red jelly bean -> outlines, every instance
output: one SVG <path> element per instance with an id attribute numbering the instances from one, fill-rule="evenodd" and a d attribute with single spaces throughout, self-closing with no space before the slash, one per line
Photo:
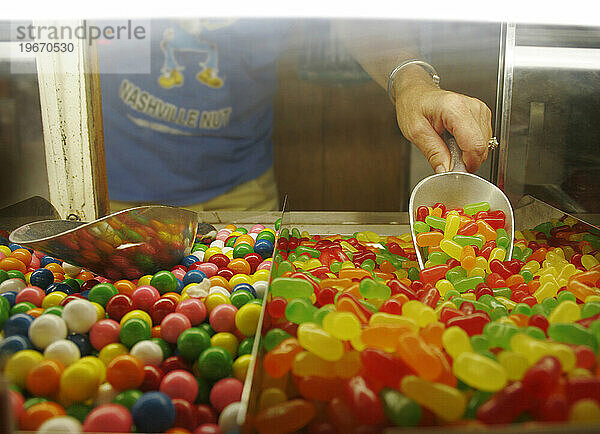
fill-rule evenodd
<path id="1" fill-rule="evenodd" d="M 360 376 L 355 376 L 347 381 L 344 387 L 344 396 L 348 404 L 360 423 L 375 425 L 381 423 L 384 417 L 383 407 L 378 395 L 370 388 L 364 378 Z"/>

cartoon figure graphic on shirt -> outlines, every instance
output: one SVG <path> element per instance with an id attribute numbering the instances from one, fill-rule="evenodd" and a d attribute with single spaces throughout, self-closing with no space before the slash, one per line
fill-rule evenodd
<path id="1" fill-rule="evenodd" d="M 202 20 L 181 20 L 178 25 L 165 29 L 160 44 L 164 57 L 164 61 L 158 81 L 159 85 L 166 89 L 183 86 L 184 82 L 183 72 L 185 67 L 178 62 L 177 55 L 185 52 L 189 53 L 198 54 L 200 69 L 195 78 L 202 84 L 215 89 L 221 88 L 224 82 L 223 78 L 219 76 L 218 57 L 218 50 L 216 45 L 203 39 L 200 34 L 204 31 L 212 31 L 232 24 L 235 20 L 216 21 Z"/>

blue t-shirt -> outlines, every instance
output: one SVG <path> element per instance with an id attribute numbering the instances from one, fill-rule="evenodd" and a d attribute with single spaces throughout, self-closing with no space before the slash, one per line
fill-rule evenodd
<path id="1" fill-rule="evenodd" d="M 203 202 L 224 193 L 237 185 L 258 177 L 271 167 L 273 161 L 271 136 L 273 115 L 272 103 L 276 88 L 276 59 L 285 46 L 289 23 L 284 20 L 241 19 L 237 20 L 170 20 L 151 21 L 151 74 L 101 74 L 106 159 L 110 199 L 125 201 L 153 202 L 179 206 Z M 135 62 L 135 54 L 111 44 L 99 46 L 99 62 Z"/>

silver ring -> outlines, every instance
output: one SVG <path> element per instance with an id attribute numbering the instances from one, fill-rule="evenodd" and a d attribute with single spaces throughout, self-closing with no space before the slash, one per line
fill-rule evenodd
<path id="1" fill-rule="evenodd" d="M 488 149 L 493 150 L 497 148 L 499 144 L 499 143 L 496 137 L 492 137 L 488 142 Z"/>

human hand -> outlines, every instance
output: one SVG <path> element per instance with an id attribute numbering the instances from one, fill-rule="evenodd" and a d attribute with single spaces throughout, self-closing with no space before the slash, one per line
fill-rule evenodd
<path id="1" fill-rule="evenodd" d="M 473 172 L 479 168 L 488 155 L 488 142 L 492 136 L 491 117 L 491 111 L 482 101 L 460 94 L 440 89 L 432 83 L 421 81 L 410 83 L 406 82 L 397 87 L 395 93 L 397 120 L 399 126 L 405 137 L 421 150 L 436 173 L 441 173 L 450 170 L 450 152 L 440 136 L 447 129 L 455 138 L 458 145 L 463 151 L 463 160 L 468 171 Z"/>

